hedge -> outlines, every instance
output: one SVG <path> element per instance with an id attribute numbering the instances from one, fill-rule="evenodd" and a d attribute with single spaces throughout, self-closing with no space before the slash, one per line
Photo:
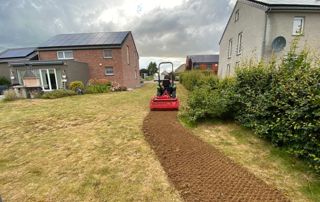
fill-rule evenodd
<path id="1" fill-rule="evenodd" d="M 60 98 L 64 97 L 77 95 L 77 93 L 75 91 L 71 90 L 57 89 L 59 90 L 55 90 L 50 92 L 45 92 L 41 97 L 41 98 L 46 99 L 53 99 Z"/>
<path id="2" fill-rule="evenodd" d="M 274 145 L 285 148 L 292 154 L 307 161 L 317 172 L 320 172 L 320 69 L 318 64 L 310 59 L 306 50 L 296 54 L 296 48 L 294 44 L 287 56 L 278 64 L 272 61 L 268 64 L 261 63 L 256 65 L 243 67 L 237 70 L 235 80 L 219 80 L 217 83 L 215 76 L 209 79 L 199 75 L 202 73 L 190 72 L 182 76 L 183 80 L 182 84 L 191 90 L 188 101 L 187 114 L 190 120 L 197 121 L 203 119 L 224 117 L 226 113 L 244 126 L 250 128 L 257 134 L 271 141 Z M 195 75 L 194 79 L 191 75 Z M 225 82 L 225 86 L 221 85 Z"/>

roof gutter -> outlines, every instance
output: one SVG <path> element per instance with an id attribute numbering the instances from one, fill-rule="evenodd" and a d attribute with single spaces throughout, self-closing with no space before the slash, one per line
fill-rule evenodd
<path id="1" fill-rule="evenodd" d="M 265 13 L 265 23 L 264 32 L 263 41 L 261 54 L 261 58 L 262 60 L 265 54 L 266 44 L 267 30 L 269 19 L 269 14 L 272 10 L 273 9 L 269 7 Z"/>
<path id="2" fill-rule="evenodd" d="M 64 61 L 31 61 L 33 62 L 30 61 L 26 62 L 15 62 L 9 63 L 9 66 L 13 67 L 30 66 L 34 66 L 51 65 L 63 65 L 65 64 Z"/>
<path id="3" fill-rule="evenodd" d="M 121 45 L 94 45 L 90 46 L 63 46 L 47 47 L 39 47 L 35 50 L 39 51 L 54 50 L 80 50 L 97 49 L 102 49 L 109 48 L 107 49 L 116 48 L 120 48 L 123 46 Z"/>

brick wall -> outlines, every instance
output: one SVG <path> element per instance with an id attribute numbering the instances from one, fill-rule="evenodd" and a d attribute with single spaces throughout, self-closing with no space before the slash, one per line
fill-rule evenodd
<path id="1" fill-rule="evenodd" d="M 199 64 L 199 69 L 202 70 L 209 70 L 209 67 L 208 66 L 210 65 L 210 70 L 216 74 L 217 76 L 218 70 L 218 63 L 214 63 L 214 64 Z"/>
<path id="2" fill-rule="evenodd" d="M 121 49 L 112 49 L 112 58 L 103 58 L 103 49 L 74 50 L 73 51 L 73 56 L 75 61 L 87 63 L 89 68 L 89 79 L 101 79 L 103 78 L 108 80 L 117 82 L 121 85 L 126 87 L 133 88 L 138 86 L 140 81 L 139 76 L 139 63 L 138 58 L 135 53 L 136 49 L 134 45 L 133 39 L 131 34 L 129 34 Z M 39 51 L 39 60 L 57 60 L 57 50 L 51 50 L 49 51 Z M 105 75 L 105 67 L 112 66 L 115 74 L 112 76 Z M 127 45 L 129 48 L 130 62 L 129 66 L 127 63 L 127 59 L 126 55 L 127 51 L 126 49 Z M 137 78 L 135 78 L 135 71 L 137 71 Z"/>
<path id="3" fill-rule="evenodd" d="M 123 45 L 122 50 L 122 62 L 124 74 L 123 73 L 124 85 L 127 86 L 131 87 L 135 87 L 139 86 L 140 82 L 139 67 L 139 57 L 135 47 L 134 44 L 132 35 L 129 35 L 129 36 Z M 129 63 L 128 65 L 127 56 L 127 48 L 128 46 L 129 54 Z"/>

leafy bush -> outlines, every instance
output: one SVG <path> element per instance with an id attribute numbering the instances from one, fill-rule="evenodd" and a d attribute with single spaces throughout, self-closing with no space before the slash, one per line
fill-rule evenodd
<path id="1" fill-rule="evenodd" d="M 105 93 L 110 92 L 111 88 L 111 82 L 105 79 L 91 79 L 88 84 L 87 88 L 86 88 L 85 92 L 90 94 L 95 93 Z"/>
<path id="2" fill-rule="evenodd" d="M 189 71 L 182 73 L 180 77 L 179 76 L 180 82 L 181 83 L 182 83 L 186 89 L 191 91 L 204 85 L 206 85 L 209 83 L 213 84 L 214 86 L 218 82 L 218 78 L 213 74 L 210 72 L 196 70 L 194 71 Z"/>
<path id="3" fill-rule="evenodd" d="M 82 81 L 74 81 L 69 84 L 69 89 L 73 91 L 77 91 L 75 90 L 78 89 L 84 90 L 84 85 Z"/>
<path id="4" fill-rule="evenodd" d="M 10 80 L 9 80 L 5 77 L 4 76 L 0 76 L 0 85 L 4 85 L 9 86 L 11 84 Z"/>
<path id="5" fill-rule="evenodd" d="M 106 79 L 90 79 L 88 83 L 88 85 L 103 85 L 110 86 L 112 85 L 111 82 Z"/>
<path id="6" fill-rule="evenodd" d="M 217 81 L 214 79 L 208 79 L 206 84 L 199 88 L 194 89 L 190 94 L 188 100 L 188 105 L 187 116 L 190 122 L 194 122 L 202 119 L 215 118 L 225 118 L 229 117 L 232 113 L 234 80 L 229 79 L 227 80 Z"/>
<path id="7" fill-rule="evenodd" d="M 307 160 L 317 171 L 320 171 L 320 138 L 319 134 L 320 130 L 320 69 L 312 66 L 306 51 L 296 54 L 294 46 L 287 56 L 277 68 L 267 68 L 261 67 L 244 69 L 237 71 L 237 83 L 236 92 L 238 99 L 239 107 L 236 115 L 236 119 L 245 126 L 251 128 L 258 134 L 268 139 L 277 146 L 281 146 L 287 148 L 290 153 Z"/>
<path id="8" fill-rule="evenodd" d="M 5 91 L 4 92 L 4 101 L 12 101 L 18 99 L 18 98 L 14 90 L 10 89 Z"/>
<path id="9" fill-rule="evenodd" d="M 320 68 L 309 58 L 307 50 L 296 54 L 296 43 L 293 43 L 291 50 L 279 65 L 272 61 L 268 64 L 262 63 L 241 68 L 237 70 L 235 80 L 221 80 L 217 82 L 216 79 L 206 78 L 200 74 L 191 72 L 183 75 L 183 83 L 187 88 L 192 90 L 188 101 L 188 110 L 187 114 L 190 120 L 196 121 L 208 118 L 223 117 L 226 115 L 232 116 L 244 126 L 250 128 L 257 134 L 269 140 L 275 145 L 281 147 L 286 148 L 288 152 L 307 161 L 316 171 L 320 172 Z"/>
<path id="10" fill-rule="evenodd" d="M 41 98 L 46 99 L 53 99 L 60 98 L 64 97 L 77 95 L 75 91 L 71 90 L 70 90 L 58 89 L 60 90 L 56 90 L 49 92 L 45 92 L 41 97 Z"/>
<path id="11" fill-rule="evenodd" d="M 85 91 L 85 93 L 91 94 L 100 93 L 105 93 L 110 92 L 111 87 L 110 86 L 102 85 L 91 85 L 87 86 L 87 87 Z"/>

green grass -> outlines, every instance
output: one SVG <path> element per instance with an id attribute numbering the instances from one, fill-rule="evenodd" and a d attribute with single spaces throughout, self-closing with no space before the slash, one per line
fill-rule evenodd
<path id="1" fill-rule="evenodd" d="M 148 76 L 143 79 L 146 81 L 150 81 L 154 80 L 154 77 L 152 76 Z"/>
<path id="2" fill-rule="evenodd" d="M 291 156 L 284 150 L 274 147 L 268 142 L 255 135 L 249 130 L 242 127 L 231 121 L 227 122 L 214 120 L 214 121 L 202 123 L 195 127 L 189 128 L 195 135 L 217 148 L 233 160 L 246 168 L 267 183 L 279 189 L 293 201 L 319 201 L 320 195 L 320 178 L 303 162 Z"/>
<path id="3" fill-rule="evenodd" d="M 52 100 L 20 100 L 12 102 L 0 102 L 0 194 L 4 201 L 181 201 L 179 195 L 170 184 L 160 164 L 157 160 L 153 152 L 145 140 L 141 129 L 143 120 L 149 111 L 148 105 L 150 97 L 156 92 L 153 85 L 145 85 L 144 87 L 133 91 L 91 95 L 75 96 Z"/>
<path id="4" fill-rule="evenodd" d="M 0 194 L 5 201 L 181 201 L 179 195 L 170 184 L 160 164 L 144 138 L 142 131 L 142 122 L 149 110 L 148 105 L 150 97 L 155 93 L 155 86 L 151 84 L 134 91 L 69 97 L 52 100 L 21 100 L 10 102 L 0 102 Z M 216 120 L 203 123 L 193 128 L 189 128 L 194 134 L 223 152 L 229 157 L 249 170 L 260 178 L 284 192 L 293 201 L 317 201 L 320 197 L 320 179 L 308 169 L 304 163 L 291 157 L 284 151 L 274 147 L 267 142 L 254 135 L 251 131 L 243 128 L 234 123 Z M 181 100 L 182 110 L 186 106 L 187 91 L 178 85 L 178 95 Z"/>

